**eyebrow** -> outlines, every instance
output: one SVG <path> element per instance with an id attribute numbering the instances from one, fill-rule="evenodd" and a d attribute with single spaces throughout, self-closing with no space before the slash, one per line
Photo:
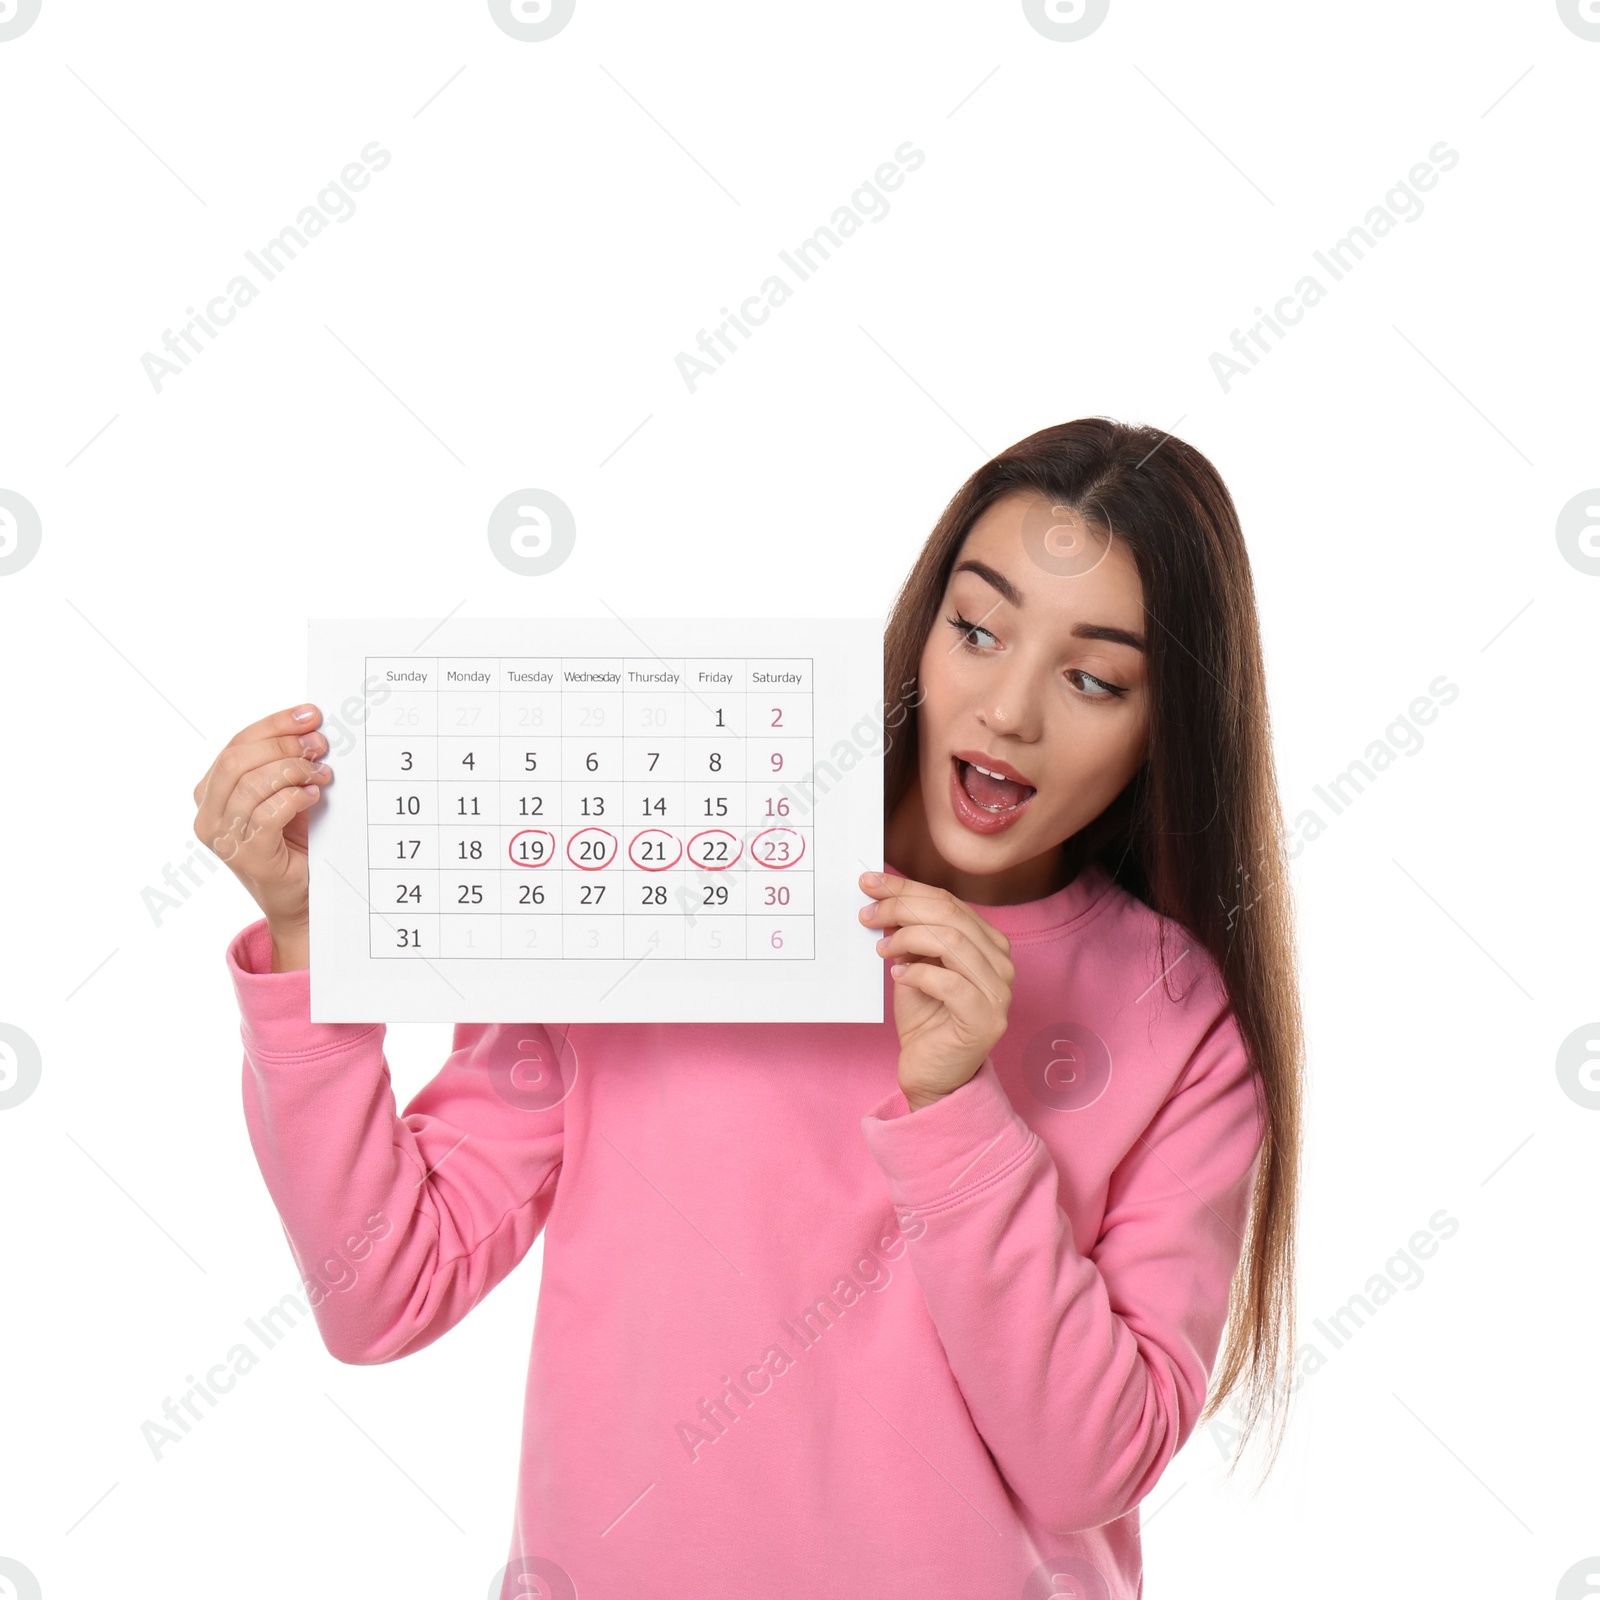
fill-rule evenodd
<path id="1" fill-rule="evenodd" d="M 1008 602 L 1018 609 L 1023 607 L 1023 599 L 1019 590 L 1005 576 L 986 564 L 973 559 L 964 559 L 955 567 L 954 572 L 970 572 L 990 585 Z M 1114 626 L 1080 622 L 1073 627 L 1071 634 L 1075 637 L 1122 644 L 1142 652 L 1147 650 L 1146 641 L 1138 635 Z"/>

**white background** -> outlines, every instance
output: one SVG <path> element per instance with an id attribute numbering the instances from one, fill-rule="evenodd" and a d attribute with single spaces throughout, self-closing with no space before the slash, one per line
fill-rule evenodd
<path id="1" fill-rule="evenodd" d="M 988 455 L 1042 426 L 1097 412 L 1177 431 L 1215 461 L 1239 503 L 1259 593 L 1284 802 L 1293 819 L 1443 673 L 1460 696 L 1294 863 L 1311 1057 L 1298 1328 L 1330 1358 L 1297 1394 L 1287 1447 L 1260 1494 L 1202 1429 L 1145 1502 L 1147 1596 L 1552 1595 L 1572 1564 L 1596 1556 L 1596 1110 L 1561 1090 L 1556 1049 L 1595 1018 L 1594 629 L 1600 581 L 1560 555 L 1559 509 L 1597 484 L 1595 118 L 1600 52 L 1549 3 L 1343 8 L 1119 1 L 1087 40 L 1053 43 L 1013 3 L 686 8 L 591 0 L 547 43 L 515 42 L 481 5 L 138 6 L 47 0 L 36 24 L 0 47 L 0 484 L 38 509 L 41 551 L 0 583 L 0 660 L 7 716 L 0 1018 L 38 1043 L 41 1085 L 0 1119 L 0 1200 L 7 1218 L 0 1552 L 31 1569 L 44 1593 L 484 1594 L 506 1555 L 539 1250 L 446 1340 L 388 1368 L 342 1368 L 303 1324 L 158 1463 L 139 1429 L 298 1280 L 245 1136 L 236 1013 L 222 950 L 255 911 L 225 871 L 155 923 L 142 894 L 193 852 L 191 788 L 239 725 L 302 697 L 306 615 L 881 615 L 945 500 Z M 348 221 L 332 225 L 158 395 L 140 362 L 374 139 L 393 154 Z M 752 339 L 691 394 L 673 362 L 909 139 L 927 161 Z M 1268 357 L 1224 393 L 1209 363 L 1444 139 L 1460 162 Z M 490 508 L 530 484 L 561 496 L 576 516 L 576 550 L 551 576 L 514 576 L 488 550 Z M 1336 1352 L 1314 1326 L 1366 1288 L 1441 1207 L 1461 1224 L 1407 1288 Z M 413 1025 L 388 1041 L 401 1102 L 438 1068 L 449 1028 Z"/>

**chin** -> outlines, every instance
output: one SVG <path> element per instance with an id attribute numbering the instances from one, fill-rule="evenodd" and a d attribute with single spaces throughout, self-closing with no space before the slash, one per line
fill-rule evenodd
<path id="1" fill-rule="evenodd" d="M 1050 848 L 1050 844 L 1013 833 L 984 837 L 967 829 L 952 816 L 944 816 L 937 819 L 931 830 L 935 846 L 940 856 L 951 866 L 962 872 L 975 875 L 995 875 L 1035 858 Z"/>

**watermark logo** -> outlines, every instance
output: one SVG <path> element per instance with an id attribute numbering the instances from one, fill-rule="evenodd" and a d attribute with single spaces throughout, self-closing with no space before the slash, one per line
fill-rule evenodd
<path id="1" fill-rule="evenodd" d="M 561 32 L 574 17 L 576 0 L 489 0 L 489 12 L 496 25 L 510 37 L 521 42 L 542 42 Z"/>
<path id="2" fill-rule="evenodd" d="M 1034 1569 L 1022 1587 L 1021 1600 L 1095 1600 L 1110 1600 L 1110 1587 L 1103 1573 L 1085 1558 L 1062 1555 L 1047 1559 Z"/>
<path id="3" fill-rule="evenodd" d="M 26 1032 L 10 1024 L 0 1023 L 0 1110 L 12 1109 L 26 1101 L 38 1087 L 42 1074 L 42 1058 L 38 1046 Z"/>
<path id="4" fill-rule="evenodd" d="M 1580 492 L 1563 506 L 1556 520 L 1556 541 L 1563 558 L 1578 571 L 1587 575 L 1600 575 L 1600 487 Z"/>
<path id="5" fill-rule="evenodd" d="M 1600 1022 L 1593 1022 L 1577 1028 L 1563 1040 L 1556 1053 L 1556 1072 L 1558 1081 L 1564 1093 L 1579 1106 L 1591 1110 L 1600 1110 Z"/>
<path id="6" fill-rule="evenodd" d="M 20 1562 L 7 1557 L 0 1557 L 0 1596 L 4 1596 L 6 1600 L 41 1600 L 42 1592 L 41 1585 L 31 1570 Z"/>
<path id="7" fill-rule="evenodd" d="M 39 17 L 41 9 L 41 0 L 0 0 L 0 42 L 6 42 L 18 37 L 27 31 Z"/>
<path id="8" fill-rule="evenodd" d="M 1564 1573 L 1558 1583 L 1555 1600 L 1591 1600 L 1594 1595 L 1600 1592 L 1600 1556 L 1593 1556 L 1579 1561 Z"/>
<path id="9" fill-rule="evenodd" d="M 506 569 L 523 576 L 543 576 L 557 569 L 569 558 L 575 545 L 575 518 L 566 504 L 551 492 L 526 487 L 510 494 L 495 506 L 488 521 L 488 540 L 494 556 Z"/>
<path id="10" fill-rule="evenodd" d="M 528 1037 L 514 1040 L 515 1052 L 508 1057 L 502 1052 L 488 1067 L 489 1079 L 496 1093 L 506 1104 L 519 1111 L 538 1112 L 549 1110 L 563 1101 L 575 1083 L 578 1069 L 577 1056 L 569 1039 Z"/>
<path id="11" fill-rule="evenodd" d="M 1029 558 L 1043 571 L 1058 576 L 1082 576 L 1094 570 L 1105 558 L 1111 547 L 1113 534 L 1092 525 L 1071 507 L 1036 499 L 1024 510 L 1020 535 Z"/>
<path id="12" fill-rule="evenodd" d="M 1109 14 L 1110 0 L 1023 0 L 1022 9 L 1030 25 L 1044 37 L 1056 42 L 1074 42 L 1087 37 L 1098 29 Z"/>
<path id="13" fill-rule="evenodd" d="M 1564 24 L 1579 38 L 1589 41 L 1600 41 L 1600 0 L 1556 0 L 1556 8 Z"/>
<path id="14" fill-rule="evenodd" d="M 42 525 L 38 512 L 26 498 L 13 491 L 0 488 L 0 576 L 10 575 L 27 566 L 38 552 L 42 541 Z"/>
<path id="15" fill-rule="evenodd" d="M 518 1556 L 496 1573 L 488 1591 L 487 1600 L 577 1600 L 577 1589 L 570 1575 L 556 1562 L 541 1557 Z"/>
<path id="16" fill-rule="evenodd" d="M 1051 1024 L 1035 1034 L 1023 1049 L 1021 1069 L 1024 1083 L 1034 1098 L 1047 1107 L 1068 1112 L 1083 1110 L 1098 1100 L 1108 1087 L 1112 1074 L 1112 1056 L 1104 1040 L 1086 1024 L 1068 1021 Z"/>

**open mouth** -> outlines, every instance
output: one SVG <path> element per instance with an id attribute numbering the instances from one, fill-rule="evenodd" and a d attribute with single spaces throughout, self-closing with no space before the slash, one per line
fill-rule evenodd
<path id="1" fill-rule="evenodd" d="M 958 755 L 952 757 L 951 800 L 957 818 L 972 831 L 987 833 L 998 832 L 1018 820 L 1037 791 L 1035 787 L 1023 781 L 1011 771 L 1002 771 L 998 765 L 991 766 Z"/>

